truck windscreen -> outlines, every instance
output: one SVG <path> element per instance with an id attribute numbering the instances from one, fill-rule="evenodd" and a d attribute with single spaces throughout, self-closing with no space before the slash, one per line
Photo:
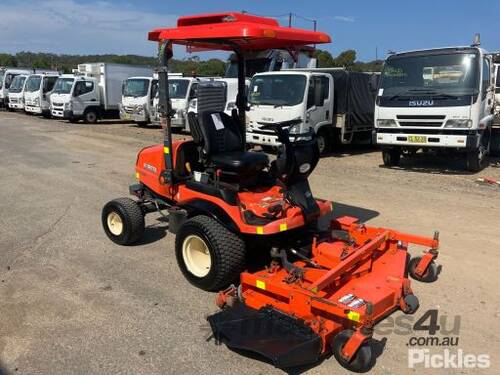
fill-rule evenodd
<path id="1" fill-rule="evenodd" d="M 405 100 L 412 98 L 451 100 L 456 99 L 461 96 L 468 96 L 477 94 L 479 86 L 479 56 L 474 53 L 451 53 L 446 54 L 436 54 L 409 56 L 395 56 L 387 59 L 382 73 L 379 96 L 389 101 Z"/>
<path id="2" fill-rule="evenodd" d="M 73 85 L 74 79 L 72 78 L 59 78 L 56 82 L 53 89 L 53 93 L 64 94 L 69 94 Z"/>
<path id="3" fill-rule="evenodd" d="M 186 98 L 187 93 L 190 81 L 187 79 L 169 79 L 169 97 L 172 99 L 182 99 Z"/>
<path id="4" fill-rule="evenodd" d="M 24 76 L 16 76 L 12 82 L 11 87 L 10 85 L 9 92 L 12 93 L 19 93 L 22 91 L 24 83 L 26 79 L 26 77 Z"/>
<path id="5" fill-rule="evenodd" d="M 277 74 L 275 75 L 266 75 L 254 76 L 251 82 L 249 92 L 249 103 L 252 105 L 273 105 L 277 107 L 280 106 L 293 106 L 299 104 L 304 100 L 304 96 L 306 84 L 306 76 L 297 74 Z"/>
<path id="6" fill-rule="evenodd" d="M 27 92 L 31 92 L 38 91 L 40 88 L 42 80 L 42 77 L 38 75 L 34 75 L 27 78 L 25 90 Z"/>
<path id="7" fill-rule="evenodd" d="M 129 79 L 124 82 L 123 89 L 123 96 L 128 97 L 145 97 L 148 93 L 150 81 L 146 79 Z"/>

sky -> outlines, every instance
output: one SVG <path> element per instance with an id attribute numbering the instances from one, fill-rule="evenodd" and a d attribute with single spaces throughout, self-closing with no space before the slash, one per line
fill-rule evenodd
<path id="1" fill-rule="evenodd" d="M 354 1 L 254 0 L 250 1 L 168 0 L 38 0 L 0 0 L 0 52 L 15 53 L 21 51 L 79 54 L 134 54 L 150 56 L 155 55 L 156 48 L 155 43 L 147 41 L 147 32 L 154 28 L 174 26 L 178 16 L 200 13 L 243 10 L 259 15 L 274 16 L 285 26 L 288 22 L 288 13 L 294 13 L 293 26 L 310 29 L 314 26 L 308 19 L 316 19 L 318 30 L 328 33 L 332 38 L 332 44 L 320 46 L 335 55 L 346 49 L 356 49 L 358 60 L 365 61 L 386 57 L 388 50 L 396 51 L 470 44 L 475 33 L 480 32 L 483 47 L 490 51 L 500 51 L 500 0 L 464 0 L 374 1 L 360 0 Z M 224 54 L 202 53 L 201 58 L 223 57 Z M 184 48 L 175 50 L 177 57 L 189 57 Z"/>

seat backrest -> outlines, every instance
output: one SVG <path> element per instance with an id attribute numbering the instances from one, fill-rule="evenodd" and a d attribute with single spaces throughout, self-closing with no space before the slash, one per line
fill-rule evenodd
<path id="1" fill-rule="evenodd" d="M 204 152 L 207 156 L 214 155 L 226 152 L 239 151 L 244 151 L 244 146 L 242 136 L 238 124 L 234 119 L 223 112 L 202 112 L 198 114 L 198 121 L 201 132 L 203 135 L 203 148 Z"/>
<path id="2" fill-rule="evenodd" d="M 197 116 L 194 112 L 188 112 L 188 121 L 191 135 L 196 145 L 202 146 L 204 141 L 202 132 L 198 121 Z"/>

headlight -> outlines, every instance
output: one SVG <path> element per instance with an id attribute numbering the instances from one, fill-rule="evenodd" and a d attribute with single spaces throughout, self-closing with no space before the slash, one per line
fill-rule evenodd
<path id="1" fill-rule="evenodd" d="M 472 126 L 472 120 L 468 119 L 464 119 L 458 120 L 451 119 L 446 122 L 444 127 L 447 128 L 471 128 Z"/>
<path id="2" fill-rule="evenodd" d="M 299 124 L 296 124 L 290 127 L 289 128 L 288 130 L 289 134 L 299 134 L 300 132 L 301 126 L 300 122 Z"/>
<path id="3" fill-rule="evenodd" d="M 396 123 L 395 120 L 391 119 L 377 119 L 377 127 L 396 127 Z"/>
<path id="4" fill-rule="evenodd" d="M 236 103 L 234 102 L 228 102 L 227 105 L 226 110 L 229 111 L 233 111 L 231 110 L 236 109 Z"/>
<path id="5" fill-rule="evenodd" d="M 67 110 L 71 110 L 72 104 L 70 100 L 68 103 L 67 101 L 64 105 L 64 108 Z"/>
<path id="6" fill-rule="evenodd" d="M 196 111 L 197 105 L 197 99 L 191 99 L 193 100 L 189 101 L 189 109 L 193 111 Z"/>
<path id="7" fill-rule="evenodd" d="M 34 104 L 35 106 L 39 106 L 40 104 L 40 98 L 38 97 L 34 99 Z"/>

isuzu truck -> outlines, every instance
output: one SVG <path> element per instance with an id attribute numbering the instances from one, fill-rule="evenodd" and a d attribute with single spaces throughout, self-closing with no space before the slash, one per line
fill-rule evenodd
<path id="1" fill-rule="evenodd" d="M 21 68 L 5 68 L 0 70 L 0 107 L 9 108 L 8 101 L 9 89 L 13 81 L 16 76 L 21 74 L 26 75 L 33 73 L 33 69 Z"/>
<path id="2" fill-rule="evenodd" d="M 143 75 L 145 68 L 141 67 L 126 65 L 107 63 L 88 63 L 79 65 L 73 76 L 64 76 L 60 78 L 61 84 L 56 83 L 53 92 L 50 97 L 51 105 L 51 113 L 54 117 L 67 119 L 72 122 L 76 122 L 82 120 L 86 123 L 95 123 L 100 119 L 119 119 L 119 107 L 122 97 L 122 85 L 124 80 L 133 76 Z"/>
<path id="3" fill-rule="evenodd" d="M 24 109 L 26 113 L 43 115 L 45 117 L 50 117 L 50 103 L 49 98 L 55 84 L 59 76 L 59 72 L 44 72 L 46 73 L 33 74 L 28 77 L 26 81 L 24 93 Z"/>
<path id="4" fill-rule="evenodd" d="M 276 147 L 281 145 L 274 132 L 266 129 L 264 125 L 268 123 L 300 119 L 302 121 L 289 129 L 290 135 L 307 133 L 311 128 L 316 134 L 318 145 L 321 153 L 327 152 L 336 141 L 347 144 L 352 142 L 356 134 L 364 134 L 369 140 L 373 126 L 373 112 L 378 75 L 371 73 L 350 72 L 344 69 L 292 69 L 278 72 L 267 72 L 254 75 L 251 81 L 248 96 L 249 109 L 247 113 L 247 126 L 246 139 L 248 144 L 259 145 L 266 147 Z"/>
<path id="5" fill-rule="evenodd" d="M 153 72 L 151 69 L 148 76 L 137 76 L 126 79 L 123 83 L 122 90 L 122 97 L 120 105 L 120 118 L 123 120 L 132 120 L 140 126 L 144 126 L 151 122 L 153 111 L 154 99 L 156 95 L 158 87 L 158 80 L 157 75 L 153 76 Z"/>
<path id="6" fill-rule="evenodd" d="M 492 57 L 476 43 L 469 47 L 442 48 L 407 52 L 393 54 L 386 59 L 383 70 L 375 108 L 375 126 L 374 139 L 382 148 L 383 163 L 387 166 L 399 165 L 401 156 L 410 156 L 422 149 L 438 151 L 446 151 L 452 154 L 462 153 L 465 157 L 467 169 L 471 171 L 478 171 L 485 167 L 491 144 L 494 104 L 494 74 Z"/>
<path id="7" fill-rule="evenodd" d="M 16 75 L 13 79 L 11 84 L 9 88 L 8 101 L 8 106 L 9 110 L 24 110 L 24 95 L 25 85 L 28 75 L 20 74 L 21 75 Z"/>

